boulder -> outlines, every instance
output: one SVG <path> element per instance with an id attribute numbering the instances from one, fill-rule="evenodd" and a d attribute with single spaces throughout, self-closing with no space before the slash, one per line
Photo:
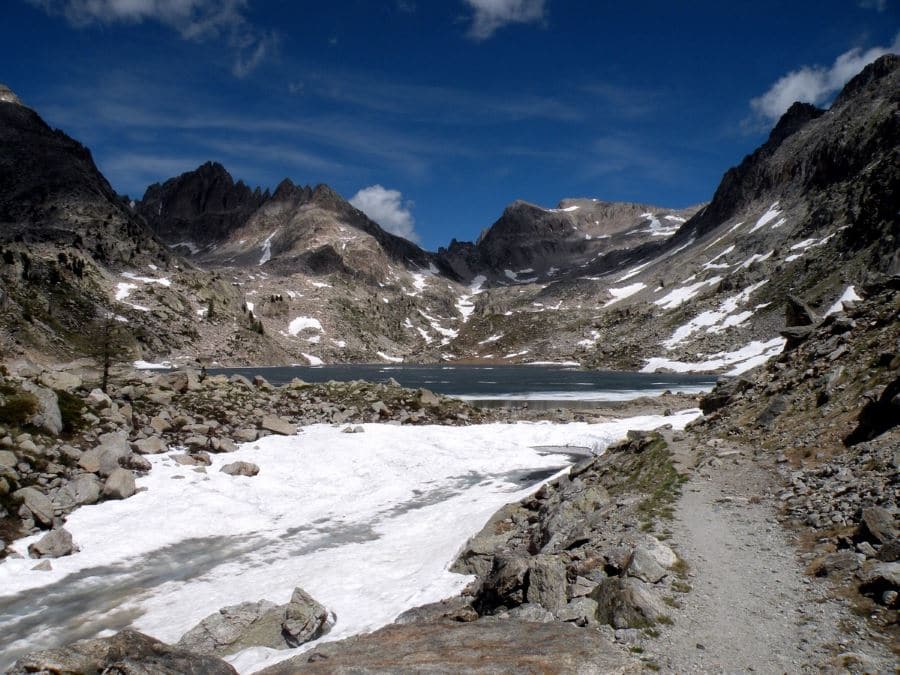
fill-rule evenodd
<path id="1" fill-rule="evenodd" d="M 654 623 L 665 614 L 666 606 L 649 585 L 637 579 L 631 578 L 610 577 L 602 581 L 592 593 L 590 597 L 597 602 L 597 619 L 602 623 L 611 625 L 616 628 L 643 627 Z"/>
<path id="2" fill-rule="evenodd" d="M 131 471 L 123 468 L 117 468 L 111 472 L 106 481 L 103 488 L 103 496 L 109 499 L 125 499 L 135 494 L 136 490 L 135 480 Z"/>
<path id="3" fill-rule="evenodd" d="M 57 558 L 69 555 L 77 550 L 70 533 L 63 528 L 50 531 L 38 541 L 28 546 L 28 552 L 31 558 Z"/>
<path id="4" fill-rule="evenodd" d="M 566 591 L 567 585 L 565 565 L 559 557 L 551 555 L 537 555 L 528 560 L 529 569 L 526 599 L 529 603 L 538 604 L 556 615 L 566 604 Z"/>
<path id="5" fill-rule="evenodd" d="M 655 537 L 648 535 L 646 538 L 642 539 L 640 544 L 655 561 L 664 568 L 669 569 L 673 567 L 677 562 L 678 558 L 674 551 L 668 546 L 661 542 Z"/>
<path id="6" fill-rule="evenodd" d="M 98 478 L 92 474 L 80 474 L 72 479 L 61 488 L 55 498 L 55 502 L 64 510 L 68 511 L 78 506 L 96 503 L 100 499 L 101 489 L 101 484 Z"/>
<path id="7" fill-rule="evenodd" d="M 793 295 L 788 295 L 785 302 L 785 327 L 805 326 L 809 326 L 815 323 L 818 318 L 812 308 L 801 299 Z"/>
<path id="8" fill-rule="evenodd" d="M 53 523 L 54 511 L 54 507 L 49 497 L 34 487 L 26 487 L 20 489 L 13 493 L 14 498 L 20 500 L 25 507 L 30 511 L 36 523 L 46 528 L 51 527 Z"/>
<path id="9" fill-rule="evenodd" d="M 168 448 L 164 441 L 158 436 L 150 436 L 150 437 L 137 440 L 131 443 L 133 451 L 142 454 L 158 454 L 166 452 Z"/>
<path id="10" fill-rule="evenodd" d="M 699 406 L 704 414 L 708 415 L 734 402 L 741 393 L 751 387 L 752 383 L 748 380 L 743 378 L 726 378 L 718 381 L 714 389 L 708 394 L 701 398 Z"/>
<path id="11" fill-rule="evenodd" d="M 597 623 L 597 611 L 598 605 L 596 601 L 588 597 L 577 597 L 572 600 L 556 614 L 560 621 L 573 622 L 580 626 L 592 625 Z"/>
<path id="12" fill-rule="evenodd" d="M 632 553 L 631 558 L 626 570 L 628 576 L 637 578 L 650 583 L 657 583 L 666 575 L 666 571 L 644 547 L 636 547 Z"/>
<path id="13" fill-rule="evenodd" d="M 508 554 L 499 554 L 494 557 L 490 572 L 485 579 L 479 594 L 479 605 L 482 611 L 490 611 L 499 606 L 511 607 L 525 602 L 525 585 L 529 569 L 528 561 L 524 555 Z"/>
<path id="14" fill-rule="evenodd" d="M 41 372 L 39 379 L 41 384 L 50 389 L 55 390 L 64 390 L 70 392 L 82 386 L 83 382 L 82 377 L 72 372 L 64 371 L 48 371 Z"/>
<path id="15" fill-rule="evenodd" d="M 197 372 L 189 369 L 159 374 L 155 379 L 156 385 L 161 388 L 170 389 L 177 393 L 183 393 L 189 391 L 195 391 L 201 387 L 199 376 Z"/>
<path id="16" fill-rule="evenodd" d="M 891 512 L 882 507 L 873 506 L 862 510 L 862 520 L 860 528 L 860 535 L 865 539 L 870 539 L 881 544 L 885 544 L 897 538 L 897 529 L 895 523 L 895 518 Z"/>
<path id="17" fill-rule="evenodd" d="M 149 472 L 152 468 L 152 464 L 144 456 L 133 453 L 119 460 L 120 466 L 121 468 L 140 472 Z"/>
<path id="18" fill-rule="evenodd" d="M 12 675 L 40 672 L 45 673 L 115 673 L 121 675 L 161 675 L 169 673 L 177 673 L 185 675 L 237 675 L 237 671 L 226 662 L 214 657 L 194 653 L 168 645 L 146 635 L 130 630 L 124 630 L 110 637 L 95 639 L 82 640 L 61 648 L 32 653 L 18 660 L 8 672 Z"/>
<path id="19" fill-rule="evenodd" d="M 51 389 L 39 386 L 27 380 L 21 383 L 22 390 L 30 393 L 37 399 L 38 409 L 36 413 L 28 418 L 27 422 L 52 435 L 58 435 L 62 432 L 63 424 L 56 393 Z"/>
<path id="20" fill-rule="evenodd" d="M 259 473 L 259 468 L 256 464 L 244 461 L 238 461 L 222 466 L 220 471 L 229 475 L 236 476 L 246 476 L 250 477 L 255 476 Z"/>
<path id="21" fill-rule="evenodd" d="M 85 399 L 85 403 L 90 407 L 96 410 L 101 410 L 109 408 L 113 405 L 112 399 L 104 392 L 98 388 L 94 388 Z"/>
<path id="22" fill-rule="evenodd" d="M 6 450 L 0 450 L 0 468 L 15 468 L 18 462 L 18 458 L 16 456 L 12 451 Z"/>
<path id="23" fill-rule="evenodd" d="M 100 435 L 100 445 L 83 453 L 78 463 L 85 471 L 97 473 L 103 476 L 107 476 L 120 467 L 120 460 L 128 457 L 132 452 L 128 443 L 126 434 L 122 431 Z"/>
<path id="24" fill-rule="evenodd" d="M 297 426 L 274 415 L 264 415 L 260 423 L 260 428 L 270 431 L 276 434 L 285 435 L 295 435 Z"/>
<path id="25" fill-rule="evenodd" d="M 239 429 L 234 431 L 232 435 L 235 440 L 240 443 L 249 442 L 253 442 L 259 438 L 259 432 L 255 429 Z"/>
<path id="26" fill-rule="evenodd" d="M 528 603 L 512 608 L 501 617 L 529 622 L 546 623 L 554 621 L 555 618 L 554 613 L 537 604 Z"/>
<path id="27" fill-rule="evenodd" d="M 305 643 L 316 639 L 329 632 L 335 621 L 334 615 L 329 613 L 326 608 L 314 599 L 302 589 L 298 587 L 294 591 L 290 601 L 284 610 L 284 619 L 281 625 L 283 636 L 289 647 L 297 647 Z"/>

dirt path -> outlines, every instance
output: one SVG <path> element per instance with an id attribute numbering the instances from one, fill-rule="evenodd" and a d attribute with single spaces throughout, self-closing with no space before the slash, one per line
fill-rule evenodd
<path id="1" fill-rule="evenodd" d="M 862 620 L 851 613 L 847 603 L 829 598 L 827 585 L 804 575 L 788 532 L 777 522 L 774 501 L 775 484 L 772 477 L 743 454 L 731 454 L 735 449 L 719 450 L 723 457 L 693 473 L 678 504 L 670 543 L 690 566 L 685 580 L 693 590 L 677 597 L 683 609 L 673 611 L 674 625 L 661 627 L 661 636 L 645 646 L 663 672 L 724 672 L 789 673 L 827 669 L 894 673 L 895 660 L 881 645 L 872 641 Z M 680 457 L 683 464 L 691 462 L 686 453 Z"/>

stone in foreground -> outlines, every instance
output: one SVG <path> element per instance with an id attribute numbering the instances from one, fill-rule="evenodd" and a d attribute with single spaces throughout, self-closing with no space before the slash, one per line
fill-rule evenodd
<path id="1" fill-rule="evenodd" d="M 73 542 L 72 536 L 65 528 L 61 528 L 52 531 L 47 534 L 38 541 L 28 547 L 29 556 L 33 558 L 56 558 L 66 556 L 71 554 L 78 549 Z"/>
<path id="2" fill-rule="evenodd" d="M 268 675 L 285 675 L 293 673 L 365 674 L 378 673 L 406 674 L 419 673 L 446 673 L 535 674 L 553 673 L 557 674 L 610 675 L 641 672 L 641 663 L 626 656 L 598 632 L 578 628 L 569 624 L 525 622 L 510 619 L 499 621 L 481 620 L 469 623 L 446 621 L 425 624 L 391 625 L 370 634 L 324 645 L 261 671 Z"/>
<path id="3" fill-rule="evenodd" d="M 66 647 L 32 653 L 17 661 L 8 672 L 12 675 L 40 672 L 45 673 L 116 673 L 120 675 L 159 675 L 177 673 L 185 675 L 236 675 L 236 671 L 227 663 L 215 657 L 193 653 L 168 645 L 136 631 L 124 630 L 108 638 L 81 640 Z"/>

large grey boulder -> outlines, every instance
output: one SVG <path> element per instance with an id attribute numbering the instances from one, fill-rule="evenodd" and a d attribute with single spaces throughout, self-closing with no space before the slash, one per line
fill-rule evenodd
<path id="1" fill-rule="evenodd" d="M 27 422 L 53 435 L 61 434 L 63 426 L 61 413 L 59 408 L 57 395 L 53 390 L 39 386 L 27 380 L 21 383 L 21 389 L 34 395 L 38 402 L 38 409 L 35 414 L 28 418 Z"/>
<path id="2" fill-rule="evenodd" d="M 61 648 L 36 652 L 19 659 L 8 672 L 12 675 L 23 675 L 27 673 L 114 673 L 118 675 L 172 675 L 176 673 L 186 675 L 237 675 L 237 671 L 226 662 L 214 657 L 194 653 L 168 645 L 146 635 L 130 630 L 125 630 L 106 638 L 82 640 Z"/>
<path id="3" fill-rule="evenodd" d="M 527 602 L 539 605 L 554 614 L 558 613 L 566 604 L 566 592 L 567 584 L 565 564 L 559 557 L 550 555 L 537 555 L 528 560 L 529 571 L 526 598 Z"/>
<path id="4" fill-rule="evenodd" d="M 120 460 L 127 458 L 132 452 L 125 432 L 115 432 L 100 435 L 100 445 L 83 453 L 78 464 L 86 471 L 99 474 L 103 476 L 109 476 L 112 472 L 121 467 Z"/>
<path id="5" fill-rule="evenodd" d="M 897 538 L 898 534 L 894 515 L 889 511 L 882 507 L 874 506 L 863 509 L 862 514 L 862 521 L 860 529 L 860 534 L 866 538 L 870 538 L 874 541 L 881 544 L 885 544 Z"/>
<path id="6" fill-rule="evenodd" d="M 223 608 L 205 618 L 196 626 L 183 635 L 176 646 L 203 654 L 226 656 L 250 647 L 261 646 L 276 649 L 285 649 L 297 646 L 327 633 L 333 624 L 333 615 L 300 588 L 296 588 L 289 603 L 279 606 L 269 601 L 249 602 Z"/>
<path id="7" fill-rule="evenodd" d="M 106 481 L 103 488 L 103 496 L 109 499 L 125 499 L 135 494 L 136 490 L 135 480 L 131 471 L 123 468 L 117 468 L 111 472 Z"/>
<path id="8" fill-rule="evenodd" d="M 284 611 L 284 619 L 282 623 L 282 634 L 289 647 L 295 647 L 320 637 L 330 631 L 335 619 L 325 607 L 314 599 L 301 588 L 297 587 Z"/>
<path id="9" fill-rule="evenodd" d="M 0 468 L 15 468 L 18 462 L 18 458 L 16 456 L 12 451 L 6 450 L 0 450 Z"/>
<path id="10" fill-rule="evenodd" d="M 41 384 L 52 390 L 59 390 L 72 391 L 82 385 L 83 381 L 81 376 L 68 371 L 58 371 L 48 370 L 41 373 L 39 380 Z"/>
<path id="11" fill-rule="evenodd" d="M 655 623 L 661 616 L 665 615 L 666 606 L 649 585 L 635 578 L 610 577 L 602 581 L 592 593 L 590 597 L 597 602 L 597 619 L 602 623 L 611 625 L 616 628 L 624 628 L 641 627 Z"/>
<path id="12" fill-rule="evenodd" d="M 630 561 L 627 567 L 627 575 L 651 583 L 657 583 L 666 575 L 666 571 L 644 547 L 636 547 L 632 553 Z"/>
<path id="13" fill-rule="evenodd" d="M 28 550 L 30 557 L 35 558 L 56 558 L 66 556 L 71 554 L 78 549 L 73 542 L 72 535 L 65 528 L 61 528 L 52 531 L 43 536 L 39 541 L 29 545 Z"/>
<path id="14" fill-rule="evenodd" d="M 260 424 L 260 428 L 270 431 L 276 434 L 285 435 L 292 435 L 296 433 L 296 426 L 274 415 L 264 415 Z"/>
<path id="15" fill-rule="evenodd" d="M 55 502 L 64 510 L 68 511 L 78 506 L 96 503 L 100 499 L 101 489 L 101 482 L 94 474 L 81 474 L 72 479 L 61 488 L 55 498 Z"/>
<path id="16" fill-rule="evenodd" d="M 159 374 L 155 379 L 155 383 L 158 387 L 172 390 L 179 394 L 188 391 L 195 391 L 201 387 L 198 373 L 194 370 L 186 369 L 173 372 Z"/>
<path id="17" fill-rule="evenodd" d="M 30 511 L 36 523 L 47 528 L 53 525 L 54 509 L 53 504 L 49 497 L 34 487 L 26 487 L 18 490 L 13 494 L 14 498 L 20 500 L 25 507 Z"/>

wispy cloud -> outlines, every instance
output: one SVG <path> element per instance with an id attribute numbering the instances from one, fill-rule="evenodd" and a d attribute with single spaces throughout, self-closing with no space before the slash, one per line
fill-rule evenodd
<path id="1" fill-rule="evenodd" d="M 878 12 L 884 12 L 887 8 L 888 0 L 858 0 L 858 4 L 861 8 L 868 9 L 873 9 Z"/>
<path id="2" fill-rule="evenodd" d="M 858 47 L 847 51 L 838 56 L 830 68 L 818 65 L 804 66 L 785 75 L 773 84 L 766 93 L 751 100 L 750 106 L 759 117 L 772 121 L 776 120 L 796 101 L 817 104 L 823 103 L 836 93 L 853 77 L 871 62 L 888 53 L 900 53 L 900 33 L 898 33 L 892 45 L 885 47 L 875 47 L 865 50 Z"/>
<path id="3" fill-rule="evenodd" d="M 183 39 L 197 41 L 224 39 L 234 54 L 232 72 L 239 78 L 245 77 L 278 47 L 278 37 L 275 32 L 262 30 L 250 22 L 244 14 L 248 0 L 27 0 L 51 15 L 61 15 L 73 26 L 83 28 L 98 24 L 156 22 L 175 30 Z"/>
<path id="4" fill-rule="evenodd" d="M 535 23 L 543 21 L 545 17 L 545 0 L 463 0 L 473 10 L 472 21 L 468 33 L 469 37 L 477 41 L 487 40 L 499 29 L 509 24 L 520 23 Z"/>
<path id="5" fill-rule="evenodd" d="M 415 242 L 421 241 L 415 230 L 415 221 L 411 211 L 414 205 L 412 201 L 404 200 L 401 192 L 397 190 L 387 189 L 378 184 L 359 190 L 349 201 L 354 206 L 383 227 L 387 231 Z"/>

